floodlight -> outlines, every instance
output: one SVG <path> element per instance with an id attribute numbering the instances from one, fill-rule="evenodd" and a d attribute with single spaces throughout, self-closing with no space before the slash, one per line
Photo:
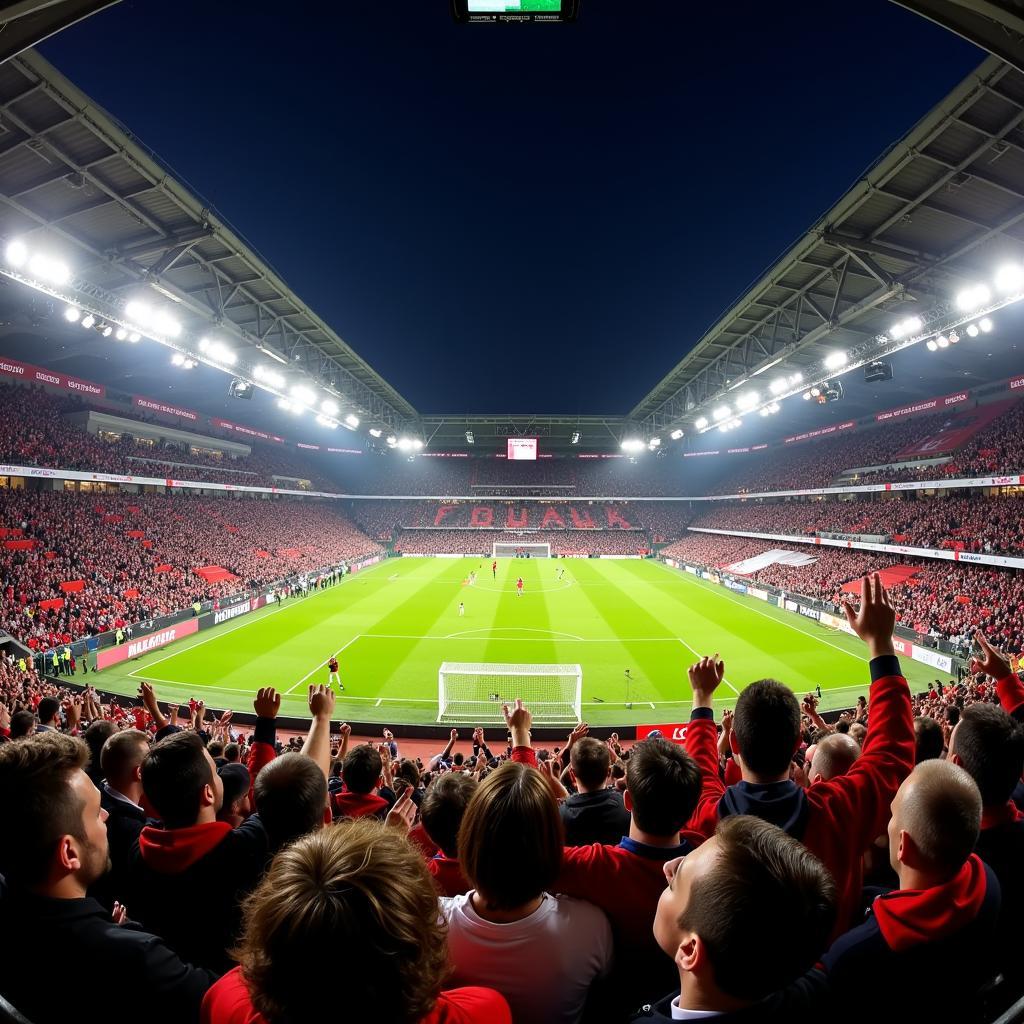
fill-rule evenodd
<path id="1" fill-rule="evenodd" d="M 677 429 L 672 432 L 670 436 L 672 440 L 677 440 L 681 439 L 684 435 L 684 431 L 681 429 Z"/>
<path id="2" fill-rule="evenodd" d="M 1015 264 L 1006 264 L 997 271 L 995 278 L 995 285 L 997 290 L 1004 293 L 1015 293 L 1024 289 L 1024 269 Z"/>
<path id="3" fill-rule="evenodd" d="M 126 315 L 128 319 L 144 327 L 148 325 L 153 315 L 151 308 L 143 302 L 133 300 L 127 303 L 125 310 Z"/>
<path id="4" fill-rule="evenodd" d="M 368 431 L 370 435 L 375 438 L 380 438 L 382 435 L 382 431 L 376 428 L 372 428 Z"/>
<path id="5" fill-rule="evenodd" d="M 770 390 L 773 395 L 779 395 L 786 391 L 790 386 L 790 382 L 787 378 L 783 377 L 777 379 L 771 383 Z"/>
<path id="6" fill-rule="evenodd" d="M 81 318 L 81 310 L 77 307 L 73 305 L 68 305 L 64 311 L 64 319 L 70 323 L 75 323 Z"/>
<path id="7" fill-rule="evenodd" d="M 575 431 L 571 434 L 570 441 L 570 445 L 577 445 L 580 441 L 581 437 L 581 433 L 579 431 Z"/>
<path id="8" fill-rule="evenodd" d="M 335 416 L 339 413 L 339 408 L 336 402 L 331 399 L 326 399 L 321 402 L 321 411 L 331 416 Z"/>
<path id="9" fill-rule="evenodd" d="M 993 322 L 990 318 L 986 317 L 979 322 L 980 330 L 984 333 L 988 333 L 992 331 L 994 326 Z"/>
<path id="10" fill-rule="evenodd" d="M 184 355 L 176 352 L 172 357 L 172 364 L 178 366 L 183 366 L 185 361 Z"/>
<path id="11" fill-rule="evenodd" d="M 338 423 L 331 418 L 318 414 L 316 417 L 316 422 L 320 425 L 334 429 L 337 429 Z"/>
<path id="12" fill-rule="evenodd" d="M 731 415 L 731 408 L 727 405 L 722 405 L 714 410 L 712 414 L 713 418 L 716 422 L 722 421 Z"/>
<path id="13" fill-rule="evenodd" d="M 945 349 L 949 347 L 950 343 L 950 339 L 945 335 L 940 335 L 937 339 L 937 344 L 940 349 Z"/>
<path id="14" fill-rule="evenodd" d="M 152 319 L 152 327 L 154 331 L 165 336 L 174 338 L 180 336 L 182 328 L 180 324 L 175 318 L 164 312 L 160 311 L 155 314 Z"/>
<path id="15" fill-rule="evenodd" d="M 701 430 L 705 429 L 708 425 L 708 421 L 706 417 L 699 417 L 695 422 L 695 427 L 697 430 Z"/>
<path id="16" fill-rule="evenodd" d="M 929 339 L 926 344 L 926 347 L 929 352 L 934 352 L 938 350 L 938 345 L 935 339 Z"/>
<path id="17" fill-rule="evenodd" d="M 5 258 L 7 263 L 16 268 L 24 266 L 29 257 L 27 246 L 21 240 L 14 240 L 8 244 L 5 250 Z"/>
<path id="18" fill-rule="evenodd" d="M 395 447 L 398 443 L 397 438 L 393 435 L 389 435 L 386 439 L 386 443 L 391 447 Z"/>
<path id="19" fill-rule="evenodd" d="M 747 411 L 754 408 L 760 400 L 760 394 L 754 390 L 750 392 L 746 392 L 737 397 L 736 402 L 737 406 L 740 410 Z"/>
<path id="20" fill-rule="evenodd" d="M 97 329 L 99 330 L 102 336 L 106 338 L 111 336 L 113 332 L 113 327 L 109 325 L 100 325 Z"/>
<path id="21" fill-rule="evenodd" d="M 359 426 L 360 422 L 359 418 L 354 414 L 348 414 L 345 418 L 345 423 L 353 429 L 357 428 Z"/>
<path id="22" fill-rule="evenodd" d="M 824 360 L 824 364 L 828 369 L 833 370 L 838 369 L 846 364 L 848 360 L 847 352 L 837 351 L 828 355 Z"/>
<path id="23" fill-rule="evenodd" d="M 88 314 L 81 319 L 80 323 L 83 328 L 88 329 L 92 328 L 96 322 L 96 318 L 92 314 Z"/>
<path id="24" fill-rule="evenodd" d="M 803 375 L 799 372 L 793 374 L 790 378 L 790 384 L 795 386 L 801 384 L 803 380 Z"/>
<path id="25" fill-rule="evenodd" d="M 956 306 L 963 311 L 969 312 L 987 303 L 991 297 L 991 293 L 988 287 L 982 283 L 963 290 L 956 296 Z"/>
<path id="26" fill-rule="evenodd" d="M 475 444 L 475 439 L 473 431 L 468 431 L 468 429 L 465 433 L 465 439 L 468 444 Z"/>
<path id="27" fill-rule="evenodd" d="M 290 390 L 290 394 L 296 401 L 308 406 L 312 406 L 315 401 L 315 396 L 309 388 L 300 384 L 296 384 Z"/>
<path id="28" fill-rule="evenodd" d="M 124 341 L 127 339 L 128 333 L 124 328 L 118 328 L 115 334 L 116 339 L 119 341 Z"/>
<path id="29" fill-rule="evenodd" d="M 139 342 L 141 337 L 138 332 L 131 332 L 128 336 L 129 342 L 133 344 Z"/>
<path id="30" fill-rule="evenodd" d="M 629 439 L 624 439 L 620 445 L 622 451 L 631 453 L 641 451 L 645 446 L 643 441 L 639 439 L 631 438 Z"/>
<path id="31" fill-rule="evenodd" d="M 966 328 L 966 333 L 969 337 L 974 338 L 978 336 L 980 332 L 979 328 L 977 324 L 971 323 Z"/>
<path id="32" fill-rule="evenodd" d="M 424 445 L 423 441 L 417 438 L 412 441 L 412 445 L 413 449 L 418 451 L 422 449 Z"/>
<path id="33" fill-rule="evenodd" d="M 661 437 L 652 437 L 648 443 L 649 447 L 653 449 L 659 447 L 661 444 Z"/>
<path id="34" fill-rule="evenodd" d="M 810 400 L 812 397 L 811 391 L 807 391 L 802 396 L 804 400 Z"/>

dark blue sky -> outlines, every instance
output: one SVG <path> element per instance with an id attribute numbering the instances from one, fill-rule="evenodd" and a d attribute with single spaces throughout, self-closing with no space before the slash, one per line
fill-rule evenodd
<path id="1" fill-rule="evenodd" d="M 128 0 L 47 42 L 43 53 L 150 146 L 258 248 L 299 294 L 421 411 L 626 413 L 687 351 L 716 317 L 893 142 L 984 58 L 982 52 L 885 0 L 692 5 L 684 0 L 587 0 L 577 26 L 454 26 L 444 0 L 341 0 L 284 4 L 259 0 Z"/>

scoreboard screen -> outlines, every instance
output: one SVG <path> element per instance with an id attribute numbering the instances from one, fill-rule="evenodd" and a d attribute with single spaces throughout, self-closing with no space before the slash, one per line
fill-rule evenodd
<path id="1" fill-rule="evenodd" d="M 581 0 L 451 0 L 453 16 L 457 22 L 493 23 L 498 22 L 514 23 L 519 22 L 568 22 L 576 20 Z"/>
<path id="2" fill-rule="evenodd" d="M 507 438 L 507 459 L 515 461 L 537 461 L 537 438 Z"/>

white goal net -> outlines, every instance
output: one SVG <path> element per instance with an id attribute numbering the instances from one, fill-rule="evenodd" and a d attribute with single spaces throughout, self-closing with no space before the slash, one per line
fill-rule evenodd
<path id="1" fill-rule="evenodd" d="M 551 558 L 551 543 L 504 543 L 494 542 L 492 546 L 492 557 L 518 557 L 528 555 L 533 558 Z"/>
<path id="2" fill-rule="evenodd" d="M 438 722 L 473 725 L 494 723 L 503 724 L 502 705 L 521 697 L 531 711 L 534 723 L 540 725 L 575 724 L 581 721 L 582 670 L 580 664 L 465 663 L 445 662 L 440 667 L 438 677 Z"/>

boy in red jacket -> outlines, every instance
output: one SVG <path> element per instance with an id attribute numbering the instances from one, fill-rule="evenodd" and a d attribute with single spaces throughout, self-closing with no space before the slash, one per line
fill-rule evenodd
<path id="1" fill-rule="evenodd" d="M 707 838 L 714 834 L 718 821 L 734 814 L 753 815 L 776 825 L 806 845 L 831 871 L 839 890 L 837 933 L 852 925 L 862 886 L 861 856 L 885 830 L 892 798 L 914 765 L 915 743 L 910 694 L 891 643 L 896 616 L 877 574 L 863 580 L 859 611 L 844 605 L 849 624 L 869 649 L 871 680 L 869 729 L 861 755 L 846 774 L 803 790 L 790 780 L 790 761 L 800 742 L 800 705 L 790 689 L 772 679 L 755 682 L 742 692 L 736 706 L 732 737 L 733 751 L 742 771 L 742 781 L 727 788 L 721 780 L 712 699 L 724 676 L 725 664 L 717 658 L 704 658 L 689 669 L 694 705 L 685 746 L 702 771 L 702 795 L 688 827 Z"/>

